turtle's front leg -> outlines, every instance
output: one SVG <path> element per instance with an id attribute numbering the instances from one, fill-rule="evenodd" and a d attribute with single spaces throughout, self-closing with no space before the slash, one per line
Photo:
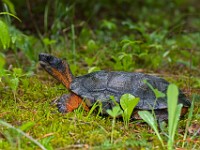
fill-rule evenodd
<path id="1" fill-rule="evenodd" d="M 71 93 L 67 95 L 67 94 L 62 95 L 58 101 L 57 103 L 58 111 L 62 113 L 72 112 L 72 111 L 76 109 L 81 105 L 82 105 L 85 110 L 88 111 L 89 111 L 89 108 L 88 107 L 82 99 L 82 98 L 77 95 L 73 93 Z"/>

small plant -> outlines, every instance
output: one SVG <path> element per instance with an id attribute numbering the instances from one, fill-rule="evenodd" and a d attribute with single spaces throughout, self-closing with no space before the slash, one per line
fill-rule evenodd
<path id="1" fill-rule="evenodd" d="M 172 84 L 171 83 L 168 87 L 167 94 L 168 112 L 168 146 L 167 144 L 169 150 L 173 149 L 174 139 L 177 128 L 177 127 L 179 120 L 180 115 L 182 106 L 182 104 L 178 104 L 177 106 L 178 98 L 178 89 L 176 85 Z M 164 147 L 164 144 L 159 132 L 158 131 L 157 125 L 157 121 L 153 116 L 152 114 L 146 111 L 139 111 L 139 114 L 142 119 L 150 125 L 155 132 L 163 147 Z"/>
<path id="2" fill-rule="evenodd" d="M 10 47 L 11 39 L 10 33 L 9 30 L 9 24 L 1 20 L 0 21 L 0 36 L 1 34 L 0 39 L 0 45 L 4 48 L 2 49 L 6 49 Z M 11 16 L 21 22 L 21 20 L 16 16 L 15 15 L 8 12 L 0 12 L 0 15 L 6 15 Z"/>
<path id="3" fill-rule="evenodd" d="M 143 80 L 144 83 L 148 85 L 150 89 L 154 92 L 156 99 L 155 99 L 153 107 L 150 109 L 152 109 L 152 113 L 154 116 L 155 117 L 156 117 L 154 112 L 154 108 L 158 99 L 158 98 L 162 98 L 166 96 L 166 95 L 157 89 L 153 88 L 153 87 L 147 80 Z"/>
<path id="4" fill-rule="evenodd" d="M 96 108 L 99 108 L 98 112 L 96 116 L 98 117 L 99 115 L 102 111 L 102 103 L 99 101 L 98 101 L 94 103 L 88 114 L 86 118 L 88 118 L 93 112 Z"/>
<path id="5" fill-rule="evenodd" d="M 120 104 L 123 110 L 123 113 L 122 114 L 125 128 L 128 129 L 129 120 L 130 120 L 133 110 L 138 103 L 140 99 L 135 97 L 136 96 L 134 96 L 130 94 L 125 94 L 121 96 L 120 100 Z"/>
<path id="6" fill-rule="evenodd" d="M 116 106 L 118 106 L 123 109 L 121 109 L 122 111 L 122 115 L 124 123 L 125 129 L 128 129 L 128 125 L 133 111 L 135 107 L 138 103 L 140 99 L 135 97 L 135 96 L 132 95 L 127 93 L 128 94 L 123 94 L 120 99 L 120 106 L 119 105 L 116 101 L 114 97 L 115 96 L 111 96 L 110 98 Z"/>
<path id="7" fill-rule="evenodd" d="M 5 77 L 5 81 L 9 86 L 12 90 L 14 96 L 15 102 L 16 100 L 16 95 L 19 84 L 20 79 L 22 76 L 26 76 L 26 74 L 23 74 L 22 69 L 20 68 L 13 68 L 12 72 L 7 71 L 7 72 L 4 77 Z"/>
<path id="8" fill-rule="evenodd" d="M 112 60 L 113 58 L 115 62 L 114 67 L 116 70 L 129 70 L 133 69 L 134 65 L 133 57 L 132 54 L 130 54 L 123 52 L 121 52 L 117 55 L 119 56 L 112 56 Z"/>
<path id="9" fill-rule="evenodd" d="M 178 99 L 178 94 L 179 94 L 177 86 L 173 84 L 170 84 L 167 91 L 167 96 L 168 112 L 168 137 L 169 135 L 168 144 L 168 149 L 173 149 L 174 139 L 177 128 L 177 127 L 179 120 L 181 112 L 182 106 L 184 105 L 180 104 L 177 105 Z"/>
<path id="10" fill-rule="evenodd" d="M 113 137 L 115 125 L 116 119 L 116 117 L 122 114 L 122 110 L 121 110 L 120 106 L 115 106 L 111 109 L 113 110 L 108 109 L 107 112 L 112 118 L 113 116 L 112 125 L 111 138 L 111 142 L 113 145 Z"/>

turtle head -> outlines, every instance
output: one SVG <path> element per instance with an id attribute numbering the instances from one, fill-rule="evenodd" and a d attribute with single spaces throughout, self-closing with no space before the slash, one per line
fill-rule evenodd
<path id="1" fill-rule="evenodd" d="M 51 72 L 51 68 L 52 70 L 53 68 L 59 70 L 63 70 L 65 69 L 63 65 L 62 64 L 62 60 L 51 55 L 43 53 L 40 53 L 39 56 L 39 60 L 40 64 L 47 72 Z"/>
<path id="2" fill-rule="evenodd" d="M 68 64 L 63 60 L 55 57 L 49 54 L 44 53 L 40 53 L 39 56 L 39 60 L 40 64 L 42 67 L 43 68 L 51 75 L 66 86 L 69 90 L 70 84 L 72 82 L 73 76 L 71 72 Z"/>

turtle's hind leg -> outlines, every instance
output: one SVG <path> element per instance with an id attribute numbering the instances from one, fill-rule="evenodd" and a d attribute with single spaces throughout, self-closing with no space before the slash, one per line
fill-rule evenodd
<path id="1" fill-rule="evenodd" d="M 82 99 L 82 98 L 77 95 L 73 93 L 69 94 L 68 95 L 66 94 L 62 95 L 57 103 L 58 111 L 62 113 L 72 112 L 72 111 L 76 109 L 81 105 L 82 105 L 85 110 L 88 111 L 89 111 L 89 108 L 88 107 Z"/>

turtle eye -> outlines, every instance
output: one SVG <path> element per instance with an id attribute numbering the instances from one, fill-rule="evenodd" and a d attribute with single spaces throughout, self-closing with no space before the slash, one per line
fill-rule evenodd
<path id="1" fill-rule="evenodd" d="M 49 56 L 47 59 L 48 62 L 50 66 L 54 67 L 59 63 L 59 59 L 56 58 L 52 56 Z"/>
<path id="2" fill-rule="evenodd" d="M 61 65 L 62 67 L 62 61 L 60 59 L 53 57 L 49 57 L 48 60 L 49 65 L 54 68 L 59 69 L 60 67 Z"/>
<path id="3" fill-rule="evenodd" d="M 54 58 L 52 56 L 48 56 L 47 59 L 47 61 L 51 64 L 53 62 Z"/>

